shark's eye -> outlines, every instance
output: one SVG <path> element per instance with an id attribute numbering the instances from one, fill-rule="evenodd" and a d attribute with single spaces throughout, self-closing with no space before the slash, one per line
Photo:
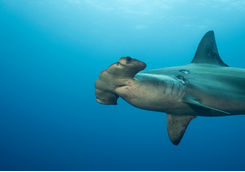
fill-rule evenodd
<path id="1" fill-rule="evenodd" d="M 133 59 L 130 57 L 125 57 L 125 59 L 127 63 L 131 61 Z"/>

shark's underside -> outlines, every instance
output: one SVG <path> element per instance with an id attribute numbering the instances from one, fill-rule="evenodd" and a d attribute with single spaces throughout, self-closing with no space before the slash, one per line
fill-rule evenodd
<path id="1" fill-rule="evenodd" d="M 191 63 L 187 65 L 153 70 L 138 72 L 146 67 L 143 62 L 128 57 L 124 57 L 101 73 L 99 79 L 95 82 L 96 90 L 95 92 L 98 102 L 104 104 L 116 104 L 118 97 L 121 97 L 129 103 L 137 107 L 148 110 L 164 112 L 167 113 L 167 125 L 169 137 L 173 144 L 177 145 L 180 141 L 190 121 L 197 116 L 221 116 L 245 114 L 245 69 L 229 67 L 220 58 L 216 45 L 213 31 L 209 31 L 204 36 L 199 44 L 195 55 Z"/>

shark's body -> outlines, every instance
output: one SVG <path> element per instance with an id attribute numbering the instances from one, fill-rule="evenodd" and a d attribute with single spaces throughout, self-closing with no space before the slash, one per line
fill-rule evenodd
<path id="1" fill-rule="evenodd" d="M 167 105 L 160 104 L 157 111 L 162 111 L 178 115 L 208 116 L 234 115 L 237 114 L 245 114 L 245 69 L 218 66 L 203 64 L 189 64 L 189 65 L 160 69 L 137 73 L 134 78 L 139 81 L 148 83 L 156 86 L 149 86 L 148 91 L 152 87 L 151 94 L 155 91 L 157 95 L 154 97 L 162 97 L 158 93 L 162 93 L 164 100 L 160 100 L 157 102 L 163 102 Z M 199 108 L 195 109 L 187 103 L 189 99 L 193 99 L 209 107 L 211 108 L 202 108 L 202 112 Z M 218 110 L 212 110 L 211 107 Z"/>
<path id="2" fill-rule="evenodd" d="M 190 121 L 197 116 L 221 116 L 245 114 L 245 69 L 229 67 L 223 62 L 219 56 L 214 37 L 213 31 L 210 31 L 204 36 L 199 45 L 194 58 L 191 63 L 187 65 L 140 72 L 139 71 L 145 68 L 145 64 L 135 59 L 127 57 L 121 58 L 118 63 L 113 64 L 105 71 L 101 73 L 100 77 L 96 82 L 96 94 L 98 102 L 104 104 L 116 104 L 116 99 L 120 96 L 129 103 L 137 107 L 148 110 L 164 112 L 167 113 L 167 121 L 168 133 L 171 140 L 176 146 L 179 143 Z"/>

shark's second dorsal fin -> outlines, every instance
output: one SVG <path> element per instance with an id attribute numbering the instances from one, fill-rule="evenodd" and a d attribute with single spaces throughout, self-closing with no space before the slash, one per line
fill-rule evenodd
<path id="1" fill-rule="evenodd" d="M 199 63 L 210 64 L 222 66 L 228 66 L 222 60 L 219 55 L 215 40 L 214 33 L 213 31 L 210 31 L 206 33 L 200 42 L 197 49 L 195 56 L 192 61 L 191 63 Z"/>

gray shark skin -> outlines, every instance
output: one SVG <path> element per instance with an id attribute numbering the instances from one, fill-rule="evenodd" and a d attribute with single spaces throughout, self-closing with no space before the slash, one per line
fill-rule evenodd
<path id="1" fill-rule="evenodd" d="M 145 63 L 130 57 L 123 57 L 117 62 L 109 66 L 107 70 L 101 72 L 99 78 L 95 83 L 96 90 L 95 91 L 97 102 L 108 105 L 116 105 L 118 97 L 122 98 L 130 104 L 134 106 L 142 109 L 167 113 L 167 124 L 168 134 L 170 139 L 174 145 L 178 145 L 183 136 L 190 121 L 197 116 L 205 116 L 212 117 L 245 114 L 245 69 L 230 67 L 223 62 L 219 55 L 216 44 L 213 31 L 209 31 L 204 36 L 200 42 L 194 57 L 191 63 L 186 65 L 145 71 L 139 72 L 146 67 Z"/>

